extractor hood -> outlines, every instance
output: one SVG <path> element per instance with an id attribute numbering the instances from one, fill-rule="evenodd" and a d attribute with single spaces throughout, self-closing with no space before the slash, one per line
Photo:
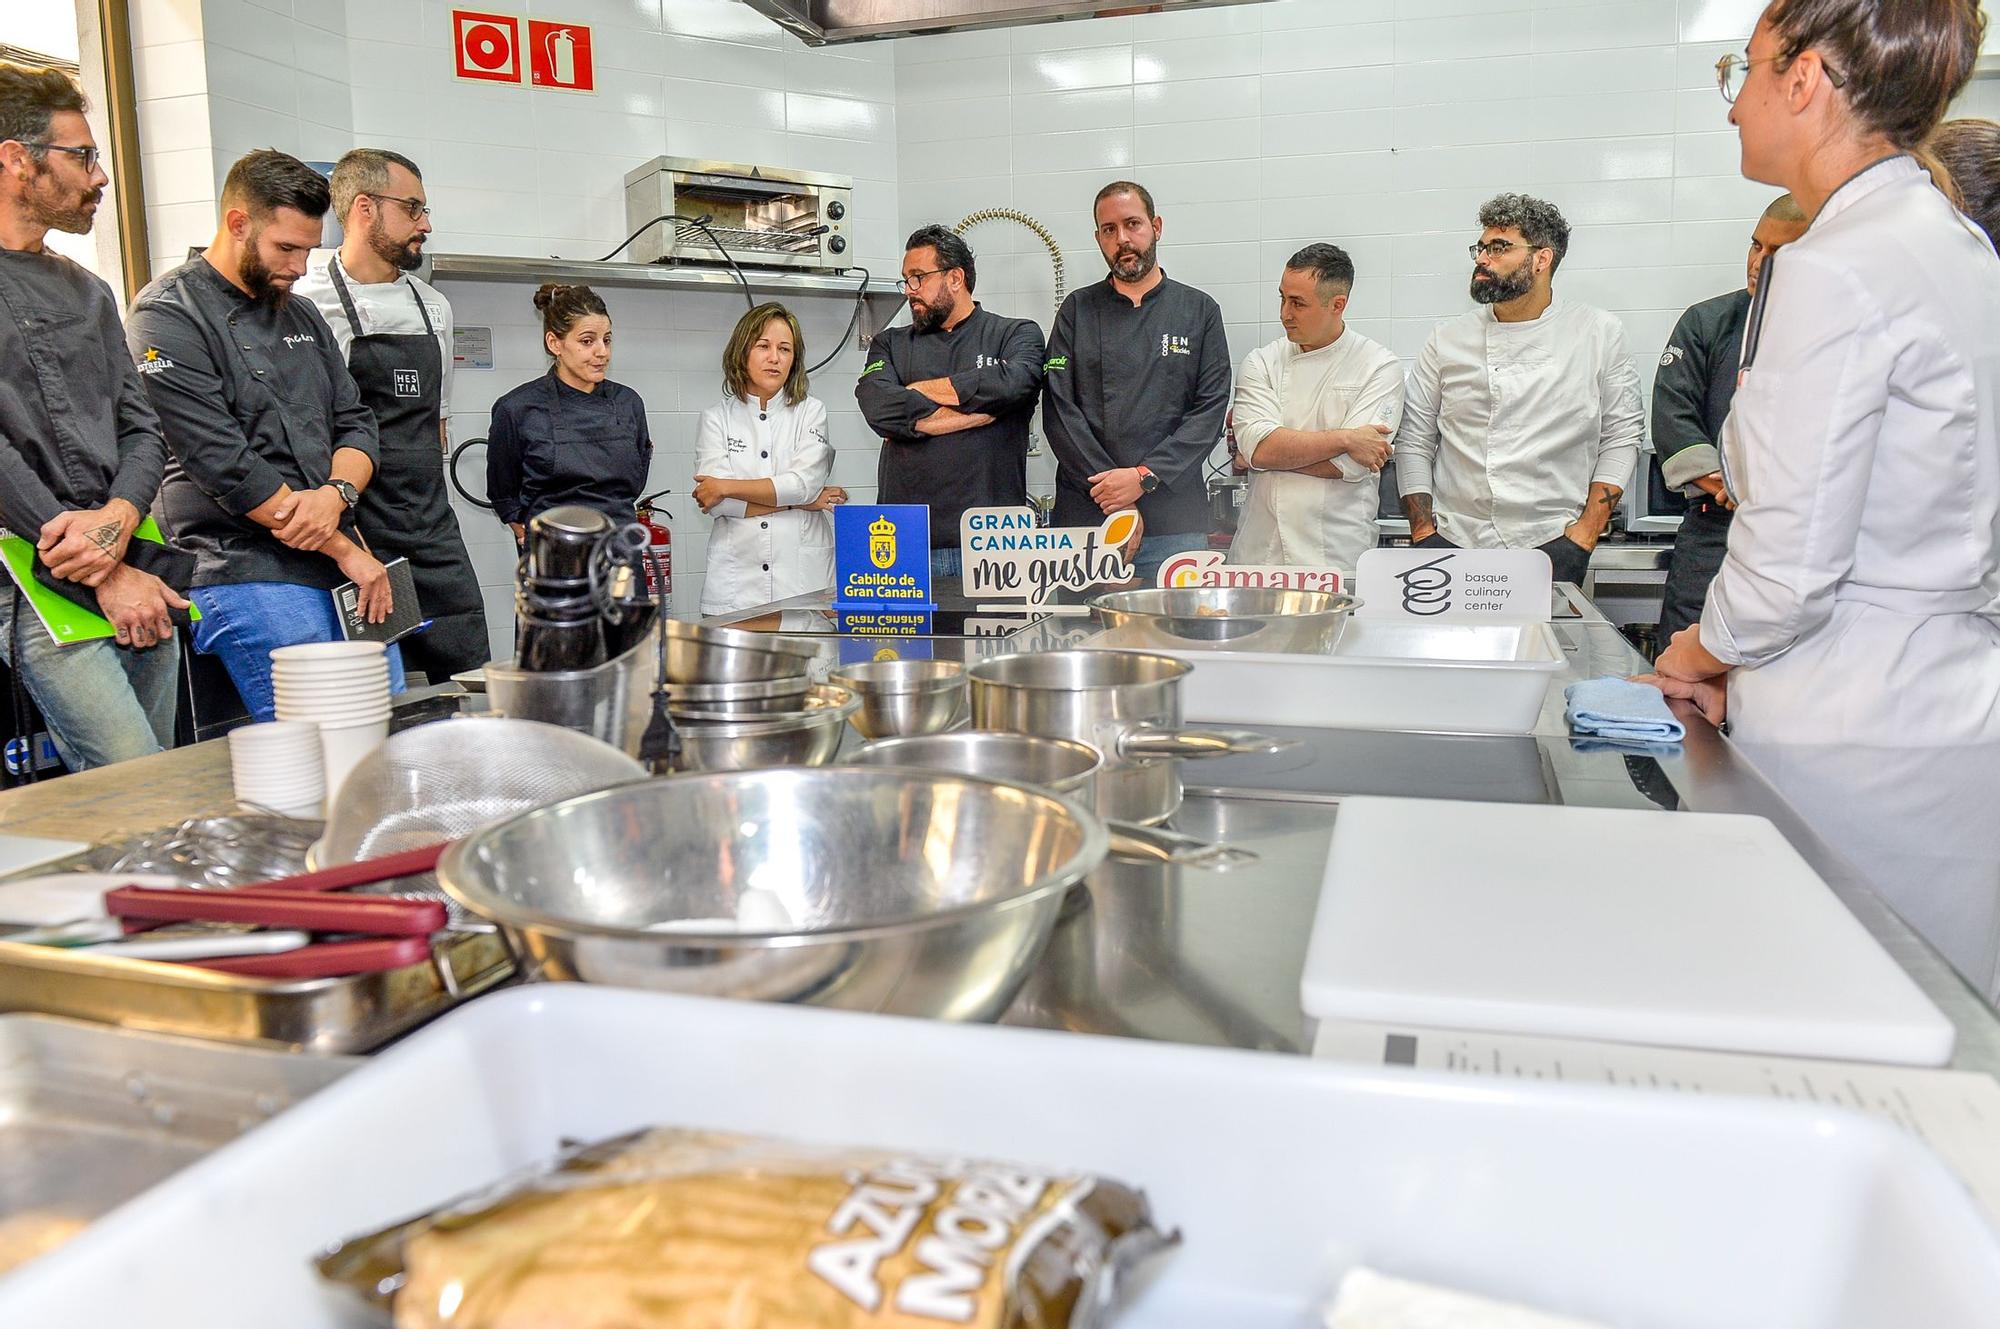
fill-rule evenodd
<path id="1" fill-rule="evenodd" d="M 1063 20 L 1175 11 L 1250 2 L 1246 0 L 1157 0 L 1142 4 L 1089 3 L 1085 0 L 742 0 L 745 4 L 773 20 L 812 46 L 972 29 L 1023 25 Z"/>

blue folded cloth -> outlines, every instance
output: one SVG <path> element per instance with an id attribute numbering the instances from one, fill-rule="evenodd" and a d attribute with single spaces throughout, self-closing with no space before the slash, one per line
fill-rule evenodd
<path id="1" fill-rule="evenodd" d="M 1566 688 L 1566 718 L 1574 734 L 1624 741 L 1678 743 L 1685 737 L 1685 726 L 1673 716 L 1662 694 L 1652 686 L 1619 677 L 1604 677 L 1575 683 Z"/>

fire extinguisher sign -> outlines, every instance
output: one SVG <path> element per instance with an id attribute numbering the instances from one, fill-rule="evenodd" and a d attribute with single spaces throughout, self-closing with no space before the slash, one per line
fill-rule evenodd
<path id="1" fill-rule="evenodd" d="M 528 23 L 528 52 L 532 84 L 537 88 L 590 93 L 595 92 L 591 31 L 587 25 L 532 19 Z"/>

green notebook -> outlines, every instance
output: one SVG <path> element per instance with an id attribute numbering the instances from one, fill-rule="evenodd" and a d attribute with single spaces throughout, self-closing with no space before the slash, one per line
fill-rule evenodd
<path id="1" fill-rule="evenodd" d="M 38 582 L 33 575 L 34 545 L 21 536 L 0 536 L 0 559 L 56 643 L 62 645 L 113 638 L 115 630 L 108 620 L 76 604 Z M 154 519 L 147 516 L 135 530 L 134 537 L 162 545 L 166 542 Z M 200 619 L 199 611 L 190 608 L 190 619 Z"/>

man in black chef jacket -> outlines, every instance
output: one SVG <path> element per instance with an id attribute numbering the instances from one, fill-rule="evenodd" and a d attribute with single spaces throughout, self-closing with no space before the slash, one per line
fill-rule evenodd
<path id="1" fill-rule="evenodd" d="M 1213 297 L 1168 278 L 1156 259 L 1163 226 L 1148 190 L 1131 181 L 1117 181 L 1099 190 L 1094 207 L 1097 242 L 1111 270 L 1106 280 L 1071 293 L 1057 314 L 1049 348 L 1044 394 L 1044 431 L 1058 460 L 1055 521 L 1058 526 L 1094 525 L 1111 513 L 1136 506 L 1144 522 L 1136 569 L 1142 585 L 1154 582 L 1160 565 L 1173 554 L 1204 547 L 1211 524 L 1203 464 L 1222 434 L 1231 390 L 1230 360 L 1220 309 Z"/>
<path id="2" fill-rule="evenodd" d="M 482 666 L 492 656 L 479 584 L 450 503 L 444 467 L 447 442 L 444 422 L 450 399 L 452 316 L 444 296 L 414 275 L 431 225 L 424 184 L 416 164 L 398 152 L 359 147 L 342 156 L 330 176 L 332 203 L 344 231 L 340 249 L 314 253 L 295 293 L 312 300 L 332 330 L 363 400 L 376 419 L 380 447 L 377 470 L 355 513 L 360 527 L 377 558 L 407 557 L 428 629 L 402 640 L 403 659 L 435 681 Z"/>
<path id="3" fill-rule="evenodd" d="M 378 447 L 376 425 L 349 375 L 331 332 L 311 301 L 290 296 L 319 238 L 330 199 L 327 181 L 295 158 L 274 150 L 256 150 L 235 162 L 224 181 L 221 224 L 210 247 L 148 285 L 133 304 L 127 341 L 162 424 L 170 455 L 159 499 L 160 518 L 175 542 L 196 555 L 193 597 L 202 614 L 194 633 L 196 648 L 219 658 L 257 720 L 274 717 L 269 653 L 273 648 L 342 637 L 331 590 L 349 580 L 358 584 L 362 613 L 380 623 L 393 608 L 386 571 L 360 540 L 352 513 L 373 474 Z M 391 690 L 403 687 L 399 653 L 390 647 Z"/>
<path id="4" fill-rule="evenodd" d="M 855 392 L 867 422 L 884 440 L 878 459 L 878 501 L 885 503 L 929 504 L 932 578 L 961 576 L 960 519 L 967 508 L 1025 504 L 1028 432 L 1043 379 L 1044 339 L 1034 322 L 994 315 L 975 302 L 976 262 L 966 241 L 946 227 L 929 224 L 908 237 L 901 280 L 911 311 L 911 327 L 886 330 L 875 339 Z"/>
<path id="5" fill-rule="evenodd" d="M 38 706 L 66 765 L 76 771 L 154 753 L 172 745 L 179 663 L 168 610 L 188 606 L 172 587 L 135 563 L 155 564 L 164 551 L 133 538 L 158 489 L 166 453 L 159 425 L 127 352 L 113 294 L 101 279 L 44 246 L 49 231 L 88 234 L 108 179 L 100 164 L 81 91 L 60 71 L 0 63 L 0 525 L 35 546 L 38 571 L 62 597 L 97 609 L 112 624 L 113 637 L 58 645 L 10 578 L 0 573 L 0 653 Z"/>
<path id="6" fill-rule="evenodd" d="M 1652 440 L 1666 484 L 1685 490 L 1691 502 L 1674 541 L 1657 637 L 1662 648 L 1675 633 L 1700 619 L 1708 587 L 1723 563 L 1733 511 L 1721 478 L 1720 437 L 1736 388 L 1744 331 L 1765 259 L 1804 234 L 1810 221 L 1788 193 L 1767 207 L 1754 230 L 1749 249 L 1746 288 L 1689 307 L 1678 322 L 1663 353 L 1653 389 Z"/>

